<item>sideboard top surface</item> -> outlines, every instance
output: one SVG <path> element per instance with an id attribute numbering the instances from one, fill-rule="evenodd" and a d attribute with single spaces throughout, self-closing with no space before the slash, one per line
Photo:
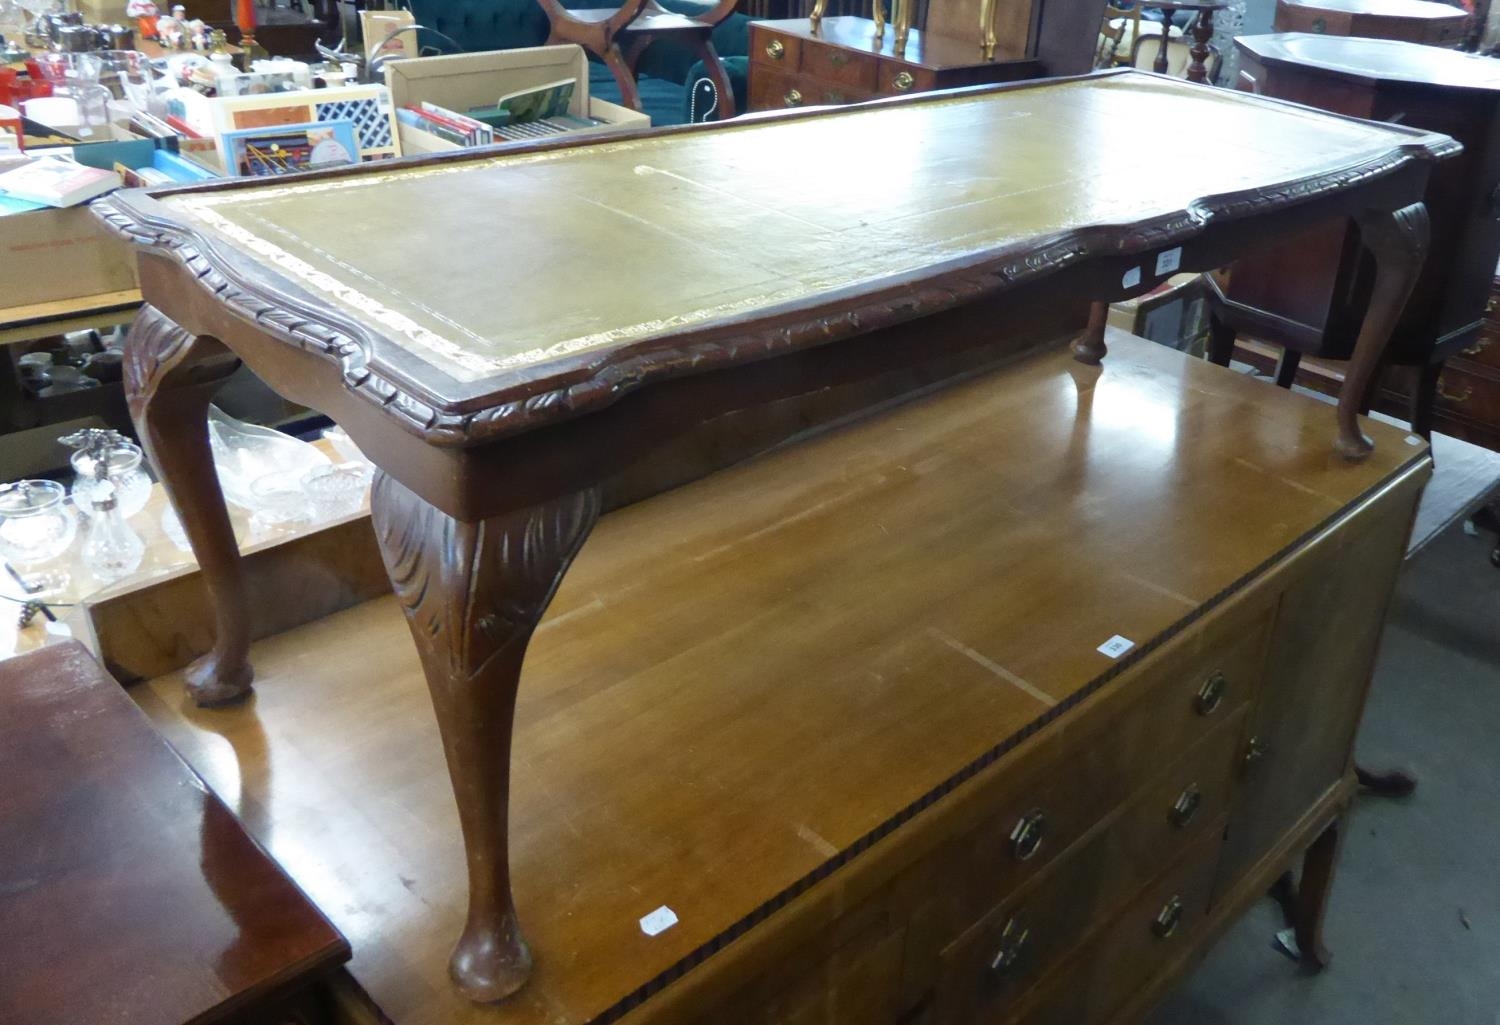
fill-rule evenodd
<path id="1" fill-rule="evenodd" d="M 1265 63 L 1290 65 L 1338 77 L 1500 92 L 1500 60 L 1435 46 L 1399 40 L 1334 36 L 1311 33 L 1277 33 L 1236 37 L 1236 46 Z"/>
<path id="2" fill-rule="evenodd" d="M 1355 121 L 1233 92 L 1127 71 L 1013 87 L 914 97 L 811 115 L 803 113 L 502 155 L 471 155 L 385 168 L 374 164 L 293 183 L 243 181 L 159 195 L 131 191 L 105 200 L 101 212 L 139 241 L 177 253 L 226 304 L 296 338 L 314 338 L 344 363 L 350 382 L 370 373 L 429 408 L 470 415 L 465 436 L 527 429 L 605 402 L 645 380 L 741 362 L 851 334 L 883 304 L 929 312 L 1093 256 L 1165 247 L 1199 235 L 1205 223 L 1343 191 L 1412 162 L 1456 151 L 1444 135 Z M 1139 124 L 1194 124 L 1141 145 Z"/>
<path id="3" fill-rule="evenodd" d="M 1430 0 L 1277 0 L 1282 6 L 1304 8 L 1311 10 L 1414 20 L 1429 20 L 1436 21 L 1461 20 L 1468 17 L 1467 12 L 1455 6 Z"/>
<path id="4" fill-rule="evenodd" d="M 463 850 L 424 679 L 394 599 L 382 599 L 255 645 L 256 697 L 240 709 L 196 711 L 175 674 L 136 689 L 144 708 L 351 940 L 354 974 L 397 1025 L 578 1025 L 614 1015 L 758 922 L 781 914 L 788 895 L 881 849 L 883 831 L 1210 611 L 1354 503 L 1427 459 L 1396 427 L 1366 422 L 1376 448 L 1364 463 L 1347 463 L 1327 446 L 1327 406 L 1115 332 L 1102 370 L 1054 350 L 606 515 L 563 583 L 529 650 L 520 685 L 511 788 L 511 866 L 517 905 L 538 958 L 531 982 L 503 1006 L 472 1005 L 448 985 L 444 963 L 464 916 Z M 678 924 L 647 937 L 638 920 L 665 905 Z M 1118 661 L 1097 649 L 1116 634 L 1135 643 Z"/>

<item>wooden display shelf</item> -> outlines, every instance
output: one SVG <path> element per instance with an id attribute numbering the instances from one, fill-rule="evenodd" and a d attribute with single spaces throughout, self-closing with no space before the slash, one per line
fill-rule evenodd
<path id="1" fill-rule="evenodd" d="M 128 289 L 109 293 L 0 308 L 0 346 L 88 328 L 104 328 L 127 322 L 132 319 L 143 301 L 139 289 Z"/>

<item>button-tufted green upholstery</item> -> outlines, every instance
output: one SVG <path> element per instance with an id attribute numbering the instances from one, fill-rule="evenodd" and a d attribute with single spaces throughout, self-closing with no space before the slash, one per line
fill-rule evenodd
<path id="1" fill-rule="evenodd" d="M 411 0 L 410 6 L 418 23 L 431 27 L 451 37 L 468 52 L 542 46 L 550 33 L 547 16 L 535 0 Z M 656 125 L 685 123 L 689 119 L 690 105 L 687 83 L 703 78 L 702 67 L 686 47 L 661 40 L 650 47 L 641 57 L 639 86 L 644 110 Z M 745 109 L 749 18 L 735 13 L 715 28 L 711 41 L 724 61 L 735 90 L 738 109 Z M 590 67 L 590 94 L 619 103 L 619 90 L 608 70 L 595 60 Z M 713 6 L 705 0 L 659 0 L 662 6 L 677 13 L 694 14 Z M 567 8 L 601 7 L 602 0 L 562 0 Z M 713 106 L 711 97 L 698 96 L 698 115 Z"/>

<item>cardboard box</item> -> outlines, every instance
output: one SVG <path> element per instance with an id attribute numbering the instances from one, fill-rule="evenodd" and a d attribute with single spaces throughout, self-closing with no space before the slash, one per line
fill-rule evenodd
<path id="1" fill-rule="evenodd" d="M 0 217 L 0 309 L 132 289 L 137 286 L 135 253 L 126 241 L 110 233 L 101 220 L 83 206 L 61 209 L 46 209 Z"/>
<path id="2" fill-rule="evenodd" d="M 578 83 L 569 112 L 575 116 L 589 116 L 607 124 L 568 134 L 582 135 L 623 128 L 650 128 L 650 117 L 632 109 L 588 96 L 588 61 L 581 46 L 561 45 L 391 61 L 385 65 L 386 81 L 396 108 L 428 102 L 462 113 L 474 107 L 493 105 L 502 95 L 574 77 Z M 461 149 L 458 145 L 403 124 L 398 126 L 404 155 Z"/>

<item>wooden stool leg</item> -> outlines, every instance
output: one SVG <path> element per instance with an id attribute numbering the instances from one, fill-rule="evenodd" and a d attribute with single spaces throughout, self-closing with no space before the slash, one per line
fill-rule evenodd
<path id="1" fill-rule="evenodd" d="M 1108 303 L 1093 303 L 1090 308 L 1089 322 L 1084 332 L 1072 342 L 1071 350 L 1075 359 L 1080 362 L 1092 365 L 1100 364 L 1107 353 L 1107 347 L 1104 340 L 1108 311 Z"/>
<path id="2" fill-rule="evenodd" d="M 238 367 L 238 360 L 216 340 L 193 336 L 148 304 L 138 313 L 125 342 L 124 382 L 127 399 L 138 435 L 166 491 L 199 564 L 213 605 L 216 633 L 212 651 L 192 665 L 186 673 L 188 690 L 200 706 L 220 705 L 242 699 L 250 692 L 253 674 L 249 661 L 249 612 L 240 555 L 213 462 L 207 424 L 208 406 L 219 386 Z"/>
<path id="3" fill-rule="evenodd" d="M 1429 235 L 1428 213 L 1424 204 L 1417 203 L 1393 212 L 1370 212 L 1358 218 L 1363 242 L 1376 260 L 1376 275 L 1372 296 L 1339 397 L 1337 451 L 1350 460 L 1364 460 L 1374 445 L 1360 430 L 1357 417 L 1392 332 L 1414 286 L 1426 254 Z"/>
<path id="4" fill-rule="evenodd" d="M 508 859 L 508 809 L 511 735 L 520 670 L 531 635 L 571 561 L 599 517 L 598 492 L 591 490 L 480 522 L 462 522 L 449 517 L 380 471 L 372 486 L 371 515 L 382 556 L 420 654 L 442 738 L 461 823 L 468 869 L 469 897 L 466 925 L 450 961 L 450 974 L 462 993 L 478 1002 L 501 1000 L 522 986 L 530 973 L 531 957 L 520 931 L 511 894 Z"/>
<path id="5" fill-rule="evenodd" d="M 1206 356 L 1209 362 L 1225 367 L 1230 365 L 1237 333 L 1234 328 L 1215 313 L 1210 313 Z"/>
<path id="6" fill-rule="evenodd" d="M 1301 963 L 1312 970 L 1320 970 L 1330 964 L 1331 956 L 1323 942 L 1322 930 L 1340 843 L 1340 820 L 1335 820 L 1318 837 L 1305 853 L 1301 878 L 1297 890 L 1296 918 L 1294 925 Z"/>
<path id="7" fill-rule="evenodd" d="M 1292 349 L 1283 348 L 1278 360 L 1275 371 L 1275 385 L 1288 390 L 1293 386 L 1300 364 L 1300 353 Z"/>
<path id="8" fill-rule="evenodd" d="M 622 101 L 625 106 L 637 111 L 642 110 L 638 88 L 635 77 L 618 44 L 612 42 L 601 55 L 604 63 L 609 68 L 621 91 Z"/>
<path id="9" fill-rule="evenodd" d="M 694 40 L 694 50 L 698 57 L 705 65 L 708 75 L 719 95 L 718 120 L 723 121 L 732 118 L 736 115 L 736 106 L 731 82 L 725 67 L 708 36 L 704 35 Z"/>

